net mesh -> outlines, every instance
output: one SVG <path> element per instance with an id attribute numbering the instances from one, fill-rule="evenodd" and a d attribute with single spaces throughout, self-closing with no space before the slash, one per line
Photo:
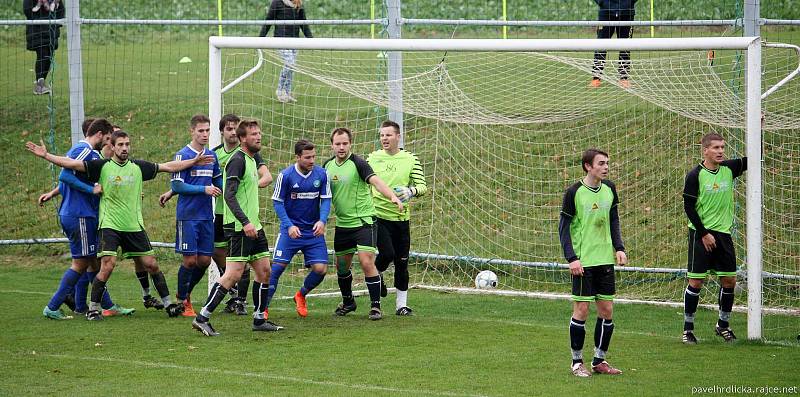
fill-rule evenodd
<path id="1" fill-rule="evenodd" d="M 557 225 L 564 189 L 581 178 L 580 155 L 585 148 L 598 147 L 611 153 L 610 177 L 619 189 L 622 233 L 630 263 L 617 273 L 617 296 L 656 301 L 682 302 L 685 280 L 687 223 L 681 197 L 685 174 L 700 161 L 699 137 L 708 132 L 720 132 L 727 140 L 726 157 L 744 157 L 744 67 L 742 54 L 735 51 L 647 51 L 633 53 L 627 86 L 620 80 L 615 52 L 608 55 L 600 88 L 589 88 L 594 66 L 593 53 L 404 52 L 402 85 L 405 148 L 419 156 L 428 179 L 429 194 L 412 200 L 412 284 L 469 288 L 479 270 L 489 269 L 498 274 L 500 290 L 569 292 L 570 279 L 558 240 Z M 328 133 L 338 125 L 354 130 L 354 152 L 364 156 L 379 148 L 378 127 L 387 116 L 391 86 L 399 83 L 386 81 L 386 53 L 345 51 L 300 51 L 294 66 L 293 94 L 298 102 L 280 103 L 275 92 L 284 62 L 278 51 L 223 50 L 223 87 L 264 59 L 264 67 L 223 95 L 223 111 L 263 122 L 263 145 L 273 174 L 293 162 L 292 146 L 297 139 L 307 138 L 319 145 L 320 163 L 330 155 Z M 796 310 L 800 303 L 800 196 L 794 187 L 800 180 L 800 138 L 800 103 L 795 100 L 800 84 L 793 80 L 764 101 L 763 161 L 764 301 L 765 307 Z M 747 303 L 744 196 L 746 175 L 735 185 L 736 219 L 733 233 L 741 272 L 736 304 Z M 778 81 L 796 66 L 797 59 L 783 50 L 764 48 L 764 89 Z M 717 285 L 711 281 L 702 297 L 705 303 L 716 303 Z M 264 193 L 264 215 L 275 230 L 278 224 Z M 336 292 L 335 280 L 327 280 L 322 289 Z M 385 276 L 391 286 L 391 269 Z"/>

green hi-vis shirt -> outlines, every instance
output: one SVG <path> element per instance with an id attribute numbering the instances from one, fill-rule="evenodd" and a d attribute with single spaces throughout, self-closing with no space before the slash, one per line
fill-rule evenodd
<path id="1" fill-rule="evenodd" d="M 375 172 L 390 188 L 415 186 L 417 196 L 422 196 L 428 191 L 422 167 L 419 160 L 414 154 L 401 149 L 398 153 L 391 155 L 381 149 L 369 154 L 367 161 Z M 400 212 L 395 204 L 385 197 L 373 187 L 372 191 L 377 217 L 387 220 L 396 221 L 404 221 L 410 219 L 410 210 L 408 205 L 404 206 L 404 210 Z"/>
<path id="2" fill-rule="evenodd" d="M 121 164 L 111 159 L 103 159 L 84 162 L 89 182 L 98 182 L 102 187 L 102 192 L 99 209 L 99 228 L 106 228 L 122 232 L 136 232 L 144 230 L 144 224 L 142 214 L 142 182 L 156 178 L 159 168 L 158 164 L 140 160 L 130 160 Z"/>
<path id="3" fill-rule="evenodd" d="M 223 217 L 223 224 L 234 224 L 234 231 L 241 231 L 245 223 L 252 223 L 256 231 L 261 230 L 262 226 L 259 219 L 258 173 L 257 171 L 258 165 L 255 159 L 242 151 L 239 147 L 229 158 L 225 168 L 224 176 L 226 193 L 230 182 L 235 179 L 239 182 L 235 195 L 235 205 L 225 197 L 225 203 Z"/>
<path id="4" fill-rule="evenodd" d="M 339 164 L 335 157 L 326 161 L 323 166 L 326 170 L 331 187 L 333 197 L 332 202 L 336 219 L 336 227 L 352 228 L 373 223 L 373 218 L 376 214 L 372 198 L 371 188 L 368 182 L 375 174 L 369 164 L 360 157 L 351 153 L 343 163 Z"/>
<path id="5" fill-rule="evenodd" d="M 747 169 L 747 158 L 745 158 L 723 161 L 717 170 L 710 170 L 704 167 L 702 163 L 697 166 L 688 173 L 686 177 L 683 195 L 684 199 L 684 208 L 689 220 L 688 226 L 704 235 L 707 230 L 712 230 L 730 235 L 734 217 L 733 190 L 733 181 Z"/>
<path id="6" fill-rule="evenodd" d="M 225 179 L 224 172 L 226 166 L 229 159 L 232 155 L 240 146 L 237 146 L 229 152 L 225 150 L 224 144 L 222 144 L 212 149 L 217 156 L 220 168 L 223 172 L 223 186 L 222 188 L 224 192 L 224 183 Z M 215 200 L 215 214 L 224 215 L 224 201 L 223 197 L 220 197 Z M 255 159 L 257 164 L 257 168 L 265 164 L 263 161 L 261 156 L 257 153 L 253 158 Z"/>
<path id="7" fill-rule="evenodd" d="M 574 184 L 566 190 L 561 212 L 561 221 L 559 225 L 559 234 L 563 250 L 568 261 L 579 259 L 583 267 L 587 267 L 612 264 L 616 264 L 616 251 L 624 251 L 619 230 L 619 221 L 617 212 L 618 198 L 615 185 L 611 181 L 603 180 L 598 187 L 589 187 L 581 181 Z"/>

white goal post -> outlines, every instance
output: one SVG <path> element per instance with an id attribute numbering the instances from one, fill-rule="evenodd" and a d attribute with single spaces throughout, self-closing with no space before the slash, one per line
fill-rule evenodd
<path id="1" fill-rule="evenodd" d="M 212 125 L 217 125 L 222 115 L 223 84 L 222 79 L 222 49 L 288 49 L 311 50 L 382 51 L 449 51 L 524 52 L 567 52 L 605 50 L 658 51 L 705 50 L 740 50 L 745 52 L 745 151 L 748 158 L 748 165 L 746 189 L 746 251 L 748 302 L 748 339 L 758 339 L 762 338 L 762 167 L 761 94 L 761 41 L 759 37 L 674 38 L 605 39 L 448 39 L 359 39 L 319 38 L 209 37 L 209 115 Z M 211 134 L 210 143 L 212 147 L 220 143 L 219 134 Z"/>

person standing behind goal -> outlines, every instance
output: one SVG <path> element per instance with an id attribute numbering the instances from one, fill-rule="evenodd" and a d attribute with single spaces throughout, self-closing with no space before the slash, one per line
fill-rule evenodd
<path id="1" fill-rule="evenodd" d="M 394 283 L 396 290 L 396 315 L 401 316 L 412 315 L 413 311 L 408 307 L 407 300 L 409 281 L 408 260 L 410 248 L 410 229 L 409 225 L 410 211 L 407 205 L 402 211 L 373 187 L 373 198 L 377 215 L 377 242 L 378 254 L 376 260 L 376 268 L 382 273 L 387 270 L 390 263 L 394 263 L 395 270 Z M 424 173 L 419 160 L 414 154 L 400 148 L 400 127 L 396 122 L 387 120 L 381 124 L 380 139 L 383 149 L 375 151 L 369 155 L 367 161 L 374 171 L 388 186 L 393 187 L 394 192 L 403 203 L 414 197 L 424 195 L 427 191 Z M 381 296 L 387 296 L 385 284 L 381 276 Z"/>
<path id="2" fill-rule="evenodd" d="M 598 16 L 598 21 L 633 21 L 635 14 L 635 4 L 637 0 L 594 0 L 599 7 Z M 632 38 L 632 26 L 598 26 L 597 31 L 597 39 L 610 39 L 616 31 L 617 39 Z M 605 67 L 607 52 L 598 50 L 594 52 L 593 71 L 592 70 L 593 77 L 589 87 L 595 88 L 600 87 L 601 83 L 600 77 Z M 630 51 L 620 51 L 618 69 L 620 85 L 624 88 L 630 88 L 629 74 L 630 68 Z"/>
<path id="3" fill-rule="evenodd" d="M 285 103 L 290 102 L 296 102 L 295 98 L 292 94 L 293 70 L 297 57 L 298 49 L 280 49 L 276 50 L 284 62 L 279 78 L 278 87 L 276 91 L 276 95 L 279 102 Z M 273 20 L 306 20 L 305 10 L 303 9 L 302 0 L 272 0 L 265 19 L 268 21 Z M 299 38 L 299 33 L 301 28 L 306 38 L 313 38 L 309 25 L 276 25 L 274 37 L 282 37 Z M 260 32 L 260 37 L 266 37 L 272 25 L 264 24 Z"/>
<path id="4" fill-rule="evenodd" d="M 621 235 L 618 212 L 618 197 L 615 185 L 607 179 L 609 167 L 609 154 L 597 149 L 588 149 L 583 153 L 581 161 L 586 176 L 568 188 L 565 193 L 559 223 L 559 239 L 572 276 L 572 287 L 573 311 L 569 329 L 572 354 L 572 374 L 579 377 L 590 377 L 591 373 L 584 367 L 582 351 L 585 337 L 585 328 L 590 302 L 596 302 L 598 314 L 594 332 L 595 352 L 591 367 L 593 372 L 601 374 L 618 375 L 623 372 L 613 367 L 605 360 L 614 328 L 612 317 L 615 288 L 614 264 L 625 265 L 627 260 Z"/>
<path id="5" fill-rule="evenodd" d="M 736 283 L 736 257 L 731 232 L 734 217 L 733 186 L 734 179 L 747 170 L 747 158 L 724 160 L 725 141 L 723 137 L 716 133 L 708 133 L 701 139 L 703 161 L 687 174 L 683 193 L 684 209 L 689 220 L 688 251 L 688 283 L 684 295 L 684 331 L 682 337 L 683 343 L 693 345 L 698 342 L 694 332 L 694 319 L 703 282 L 709 274 L 715 274 L 719 277 L 721 286 L 719 294 L 719 317 L 714 332 L 728 342 L 734 341 L 736 337 L 730 327 L 729 322 L 734 300 L 734 291 Z"/>

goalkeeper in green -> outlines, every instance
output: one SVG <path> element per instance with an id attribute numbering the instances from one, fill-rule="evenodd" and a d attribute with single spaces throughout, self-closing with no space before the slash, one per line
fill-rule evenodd
<path id="1" fill-rule="evenodd" d="M 387 270 L 390 263 L 394 263 L 395 270 L 394 283 L 396 290 L 396 315 L 401 316 L 411 315 L 412 311 L 407 304 L 407 298 L 409 282 L 408 260 L 410 247 L 410 229 L 409 225 L 410 213 L 408 205 L 402 211 L 373 187 L 373 197 L 377 214 L 377 247 L 379 252 L 376 261 L 377 270 L 382 273 Z M 424 173 L 419 160 L 414 154 L 399 147 L 400 139 L 400 127 L 395 121 L 383 121 L 380 130 L 380 141 L 383 148 L 370 154 L 367 161 L 377 175 L 390 186 L 401 201 L 406 202 L 413 197 L 424 195 L 427 191 Z M 386 297 L 387 291 L 381 277 L 381 294 Z"/>

